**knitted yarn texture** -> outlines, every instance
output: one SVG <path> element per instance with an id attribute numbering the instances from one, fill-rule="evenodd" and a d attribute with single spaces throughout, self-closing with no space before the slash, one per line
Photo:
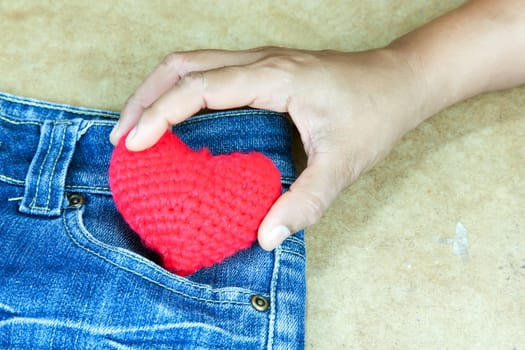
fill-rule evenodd
<path id="1" fill-rule="evenodd" d="M 260 153 L 233 153 L 225 155 L 212 155 L 208 149 L 193 151 L 169 130 L 163 136 L 157 144 L 145 151 L 131 152 L 125 146 L 123 137 L 112 153 L 109 170 L 109 181 L 116 207 L 130 227 L 139 235 L 146 246 L 159 254 L 166 269 L 182 276 L 190 275 L 200 269 L 220 262 L 241 250 L 249 248 L 257 238 L 257 230 L 262 220 L 281 192 L 280 172 L 269 158 Z"/>

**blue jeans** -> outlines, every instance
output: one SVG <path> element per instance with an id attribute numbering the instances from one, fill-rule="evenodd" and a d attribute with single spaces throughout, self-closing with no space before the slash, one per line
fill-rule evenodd
<path id="1" fill-rule="evenodd" d="M 266 252 L 256 244 L 221 263 L 184 278 L 170 273 L 157 264 L 155 254 L 145 248 L 116 211 L 109 188 L 107 174 L 112 148 L 108 136 L 118 117 L 116 113 L 44 102 L 0 93 L 0 349 L 299 349 L 304 347 L 305 291 L 305 249 L 302 231 L 291 237 L 273 252 Z M 207 147 L 215 154 L 237 151 L 260 151 L 270 157 L 281 171 L 283 188 L 287 188 L 295 176 L 290 153 L 291 127 L 287 119 L 276 113 L 257 110 L 235 110 L 197 115 L 172 130 L 193 148 Z"/>

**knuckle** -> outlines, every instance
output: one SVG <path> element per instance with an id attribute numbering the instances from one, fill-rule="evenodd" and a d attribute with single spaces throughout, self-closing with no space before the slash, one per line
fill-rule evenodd
<path id="1" fill-rule="evenodd" d="M 340 184 L 341 190 L 345 188 L 357 180 L 361 173 L 361 168 L 357 161 L 355 156 L 351 155 L 341 155 L 338 166 L 334 167 L 334 179 L 333 179 L 336 184 Z"/>
<path id="2" fill-rule="evenodd" d="M 246 51 L 251 52 L 257 52 L 255 53 L 267 52 L 271 50 L 273 48 L 270 46 L 260 46 L 252 48 L 251 48 Z"/>
<path id="3" fill-rule="evenodd" d="M 306 192 L 301 192 L 302 202 L 302 221 L 308 226 L 314 225 L 320 220 L 327 208 L 327 205 L 323 199 L 318 195 L 312 193 Z"/>
<path id="4" fill-rule="evenodd" d="M 289 90 L 293 88 L 293 83 L 297 76 L 297 71 L 299 70 L 298 63 L 290 56 L 276 55 L 272 55 L 261 60 L 254 64 L 254 67 L 260 76 L 266 78 L 271 77 L 272 81 L 278 82 L 283 86 L 287 86 Z"/>
<path id="5" fill-rule="evenodd" d="M 207 85 L 207 80 L 206 76 L 204 72 L 196 71 L 194 72 L 189 73 L 181 78 L 178 84 L 182 86 L 184 86 L 191 89 L 194 88 L 205 88 Z"/>
<path id="6" fill-rule="evenodd" d="M 261 62 L 264 66 L 271 68 L 276 69 L 283 71 L 292 71 L 296 69 L 299 63 L 295 56 L 287 55 L 273 55 L 263 59 Z"/>
<path id="7" fill-rule="evenodd" d="M 183 76 L 188 73 L 191 69 L 192 64 L 191 63 L 192 52 L 180 53 L 175 52 L 167 55 L 163 60 L 161 64 L 162 67 L 169 71 L 175 71 L 179 76 Z"/>
<path id="8" fill-rule="evenodd" d="M 363 152 L 357 149 L 349 150 L 342 149 L 336 144 L 342 144 L 346 141 L 342 139 L 331 147 L 340 149 L 330 154 L 330 162 L 332 171 L 330 172 L 329 176 L 332 182 L 339 191 L 341 191 L 357 180 L 364 170 L 365 166 L 363 159 L 367 159 Z"/>
<path id="9" fill-rule="evenodd" d="M 129 97 L 126 102 L 126 105 L 135 106 L 137 106 L 143 108 L 147 108 L 148 106 L 148 104 L 142 95 L 137 92 L 139 91 L 134 91 Z"/>
<path id="10" fill-rule="evenodd" d="M 142 116 L 142 119 L 146 122 L 150 122 L 158 116 L 164 115 L 164 112 L 163 107 L 157 104 L 154 104 L 145 110 Z"/>
<path id="11" fill-rule="evenodd" d="M 175 53 L 171 53 L 164 57 L 164 58 L 161 64 L 164 66 L 168 67 L 172 68 L 170 67 L 178 66 L 183 60 L 182 55 L 174 52 Z"/>
<path id="12" fill-rule="evenodd" d="M 268 75 L 285 82 L 291 83 L 297 80 L 297 78 L 306 75 L 304 74 L 311 75 L 311 69 L 306 69 L 304 68 L 311 64 L 314 58 L 313 55 L 307 52 L 298 52 L 294 51 L 290 52 L 286 51 L 276 51 L 279 49 L 272 49 L 271 54 L 268 56 L 255 63 L 254 67 L 256 67 L 260 69 L 264 75 Z"/>
<path id="13" fill-rule="evenodd" d="M 278 47 L 274 46 L 266 45 L 265 46 L 261 46 L 253 48 L 247 50 L 248 52 L 252 52 L 263 53 L 267 55 L 270 54 L 274 54 L 279 51 L 282 51 L 282 49 Z"/>
<path id="14" fill-rule="evenodd" d="M 319 61 L 318 55 L 308 51 L 300 51 L 281 49 L 277 48 L 273 48 L 269 50 L 272 54 L 264 59 L 268 65 L 272 65 L 283 68 L 291 69 L 306 64 Z"/>

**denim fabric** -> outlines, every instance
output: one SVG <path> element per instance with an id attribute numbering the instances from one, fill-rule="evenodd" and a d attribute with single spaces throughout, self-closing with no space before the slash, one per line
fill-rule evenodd
<path id="1" fill-rule="evenodd" d="M 302 231 L 289 239 L 273 252 L 266 252 L 256 244 L 221 263 L 184 278 L 169 273 L 156 263 L 156 255 L 145 248 L 116 211 L 108 185 L 107 171 L 112 148 L 108 141 L 108 136 L 118 117 L 117 113 L 49 103 L 0 93 L 0 349 L 299 349 L 304 347 L 305 279 L 305 251 Z M 172 130 L 193 148 L 209 147 L 214 154 L 255 150 L 267 154 L 280 169 L 285 190 L 295 177 L 290 154 L 290 123 L 278 113 L 256 110 L 234 110 L 197 115 Z"/>

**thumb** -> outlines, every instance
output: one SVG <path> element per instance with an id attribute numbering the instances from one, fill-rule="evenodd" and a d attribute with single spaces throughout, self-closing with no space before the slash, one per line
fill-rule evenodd
<path id="1" fill-rule="evenodd" d="M 334 183 L 336 172 L 334 168 L 334 162 L 319 159 L 317 162 L 310 161 L 308 166 L 291 186 L 289 191 L 285 192 L 273 205 L 259 227 L 258 236 L 258 240 L 261 247 L 266 250 L 271 250 L 275 248 L 290 235 L 316 223 L 317 223 L 341 190 L 343 185 Z"/>

